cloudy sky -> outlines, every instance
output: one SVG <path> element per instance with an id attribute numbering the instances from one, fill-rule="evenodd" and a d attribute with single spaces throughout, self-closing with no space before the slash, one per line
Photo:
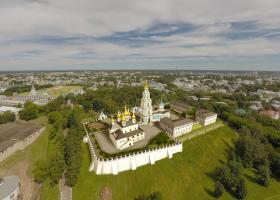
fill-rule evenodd
<path id="1" fill-rule="evenodd" d="M 0 70 L 47 70 L 70 69 L 217 69 L 240 70 L 280 70 L 280 0 L 274 0 L 174 0 L 55 0 L 0 0 Z"/>

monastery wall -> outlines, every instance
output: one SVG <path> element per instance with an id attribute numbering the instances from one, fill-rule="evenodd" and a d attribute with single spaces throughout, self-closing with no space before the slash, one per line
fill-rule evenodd
<path id="1" fill-rule="evenodd" d="M 157 161 L 166 158 L 172 158 L 174 153 L 182 152 L 182 143 L 175 143 L 175 144 L 154 149 L 142 151 L 113 158 L 106 159 L 102 159 L 94 156 L 92 160 L 92 162 L 90 166 L 89 171 L 95 171 L 97 175 L 98 174 L 112 174 L 116 175 L 120 172 L 130 170 L 136 170 L 138 167 L 143 166 L 149 164 L 153 165 Z M 93 147 L 90 151 L 94 151 Z"/>

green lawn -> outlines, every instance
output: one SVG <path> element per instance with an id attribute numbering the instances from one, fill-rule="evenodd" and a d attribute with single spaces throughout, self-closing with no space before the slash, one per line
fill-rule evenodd
<path id="1" fill-rule="evenodd" d="M 161 191 L 164 200 L 209 199 L 215 199 L 211 196 L 213 189 L 214 182 L 208 175 L 213 169 L 221 164 L 225 160 L 226 154 L 226 150 L 230 148 L 236 136 L 235 132 L 227 126 L 215 129 L 213 134 L 209 133 L 184 142 L 184 152 L 174 155 L 173 159 L 166 159 L 159 161 L 153 166 L 149 165 L 141 167 L 134 171 L 123 172 L 117 175 L 97 175 L 93 172 L 88 172 L 88 168 L 90 163 L 90 157 L 87 144 L 83 144 L 83 159 L 81 171 L 78 184 L 73 189 L 73 199 L 77 200 L 81 199 L 86 200 L 98 200 L 100 191 L 104 186 L 108 186 L 113 190 L 113 200 L 132 200 L 137 196 L 141 194 L 148 194 L 154 191 Z M 257 199 L 280 199 L 280 190 L 280 182 L 273 181 L 270 187 L 265 188 L 257 184 L 249 177 L 247 180 L 249 192 L 248 199 L 256 200 Z M 226 192 L 221 199 L 234 199 Z M 250 171 L 246 173 L 250 175 Z"/>
<path id="2" fill-rule="evenodd" d="M 199 123 L 198 124 L 194 124 L 192 128 L 192 132 L 193 131 L 197 130 L 204 127 Z"/>
<path id="3" fill-rule="evenodd" d="M 59 200 L 60 198 L 59 192 L 59 188 L 58 185 L 54 186 L 51 186 L 49 182 L 45 182 L 43 185 L 40 196 L 40 200 Z"/>

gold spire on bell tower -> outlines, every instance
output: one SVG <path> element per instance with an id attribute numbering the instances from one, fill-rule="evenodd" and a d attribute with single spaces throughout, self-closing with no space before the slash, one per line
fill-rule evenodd
<path id="1" fill-rule="evenodd" d="M 144 83 L 144 88 L 147 89 L 148 89 L 148 83 L 147 78 Z"/>

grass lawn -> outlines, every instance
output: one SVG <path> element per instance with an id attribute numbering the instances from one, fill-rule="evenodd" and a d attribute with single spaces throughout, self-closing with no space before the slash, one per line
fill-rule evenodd
<path id="1" fill-rule="evenodd" d="M 137 196 L 141 194 L 148 194 L 154 191 L 161 191 L 164 200 L 209 199 L 214 199 L 212 194 L 214 183 L 208 174 L 216 167 L 220 165 L 226 157 L 226 150 L 230 148 L 236 136 L 235 132 L 227 126 L 216 129 L 209 133 L 184 142 L 184 152 L 176 154 L 172 159 L 166 159 L 159 161 L 153 166 L 149 165 L 141 167 L 134 171 L 123 172 L 117 175 L 97 175 L 93 172 L 88 172 L 88 168 L 90 164 L 90 156 L 87 144 L 83 144 L 83 161 L 78 183 L 73 189 L 73 199 L 77 200 L 81 199 L 86 200 L 94 200 L 98 199 L 101 188 L 108 185 L 112 190 L 114 200 L 132 200 Z M 250 171 L 248 171 L 247 181 L 249 193 L 248 198 L 253 200 L 258 199 L 280 199 L 280 190 L 280 182 L 273 181 L 270 187 L 266 188 L 258 185 L 250 177 Z M 226 192 L 221 199 L 235 199 Z"/>
<path id="2" fill-rule="evenodd" d="M 198 124 L 194 124 L 192 128 L 192 132 L 193 131 L 197 130 L 204 127 L 199 123 Z"/>
<path id="3" fill-rule="evenodd" d="M 59 192 L 59 188 L 58 185 L 57 185 L 53 187 L 52 187 L 48 181 L 44 183 L 42 188 L 40 196 L 40 200 L 59 200 L 60 198 Z"/>
<path id="4" fill-rule="evenodd" d="M 38 93 L 42 92 L 46 90 L 48 93 L 48 95 L 55 96 L 55 97 L 59 96 L 63 94 L 67 94 L 73 91 L 73 90 L 82 88 L 82 86 L 71 86 L 63 85 L 60 85 L 56 86 L 49 88 L 43 90 L 39 90 L 37 91 Z M 21 96 L 25 96 L 30 95 L 30 92 L 20 93 Z"/>

